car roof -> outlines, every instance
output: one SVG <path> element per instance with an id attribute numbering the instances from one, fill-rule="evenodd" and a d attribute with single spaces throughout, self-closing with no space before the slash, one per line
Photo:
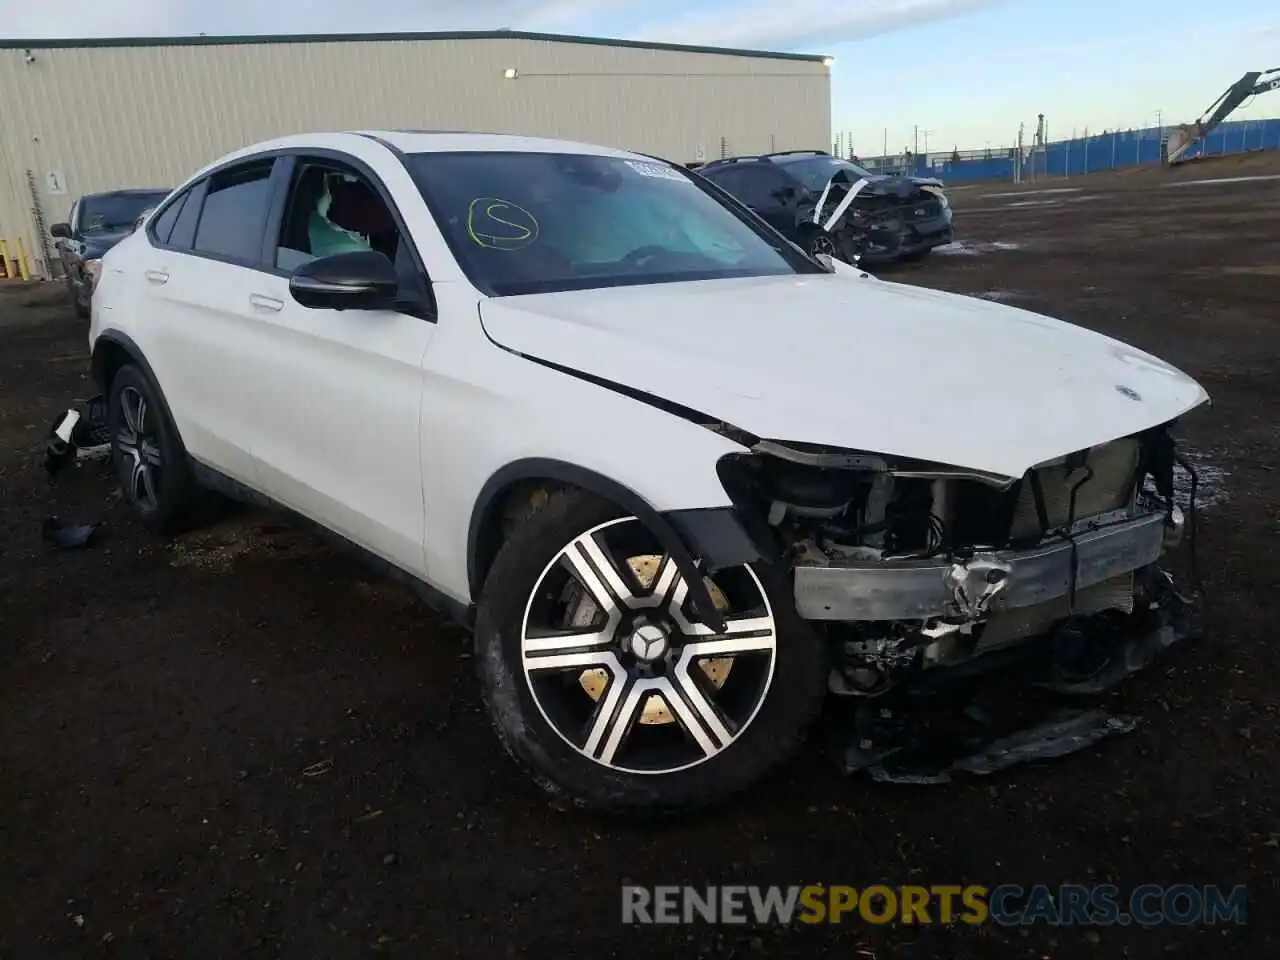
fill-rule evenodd
<path id="1" fill-rule="evenodd" d="M 364 135 L 376 137 L 405 153 L 473 151 L 561 153 L 568 153 L 636 159 L 647 159 L 641 155 L 601 145 L 565 139 L 525 136 L 510 134 L 467 131 L 394 130 L 390 131 L 360 131 Z"/>
<path id="2" fill-rule="evenodd" d="M 165 187 L 158 187 L 154 188 L 127 188 L 83 194 L 81 199 L 90 199 L 116 197 L 124 197 L 143 196 L 159 194 L 167 196 L 173 188 Z"/>
<path id="3" fill-rule="evenodd" d="M 514 134 L 435 130 L 430 131 L 402 130 L 355 130 L 336 132 L 292 135 L 252 144 L 224 156 L 207 165 L 196 176 L 229 162 L 249 158 L 257 154 L 276 150 L 322 148 L 341 150 L 351 147 L 356 138 L 381 141 L 396 150 L 406 154 L 473 151 L 548 153 L 566 153 L 623 158 L 637 160 L 652 159 L 645 156 L 600 145 L 568 140 L 523 136 Z"/>

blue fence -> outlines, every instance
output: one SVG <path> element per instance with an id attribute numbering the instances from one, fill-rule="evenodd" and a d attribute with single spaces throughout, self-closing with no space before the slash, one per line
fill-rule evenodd
<path id="1" fill-rule="evenodd" d="M 1022 174 L 1024 179 L 1041 176 L 1054 177 L 1072 176 L 1161 161 L 1161 140 L 1170 134 L 1173 128 L 1149 128 L 1144 130 L 1123 131 L 1049 143 L 1043 151 L 1032 152 L 1027 148 Z M 888 172 L 939 177 L 949 183 L 1013 180 L 1016 162 L 1016 148 L 1002 148 L 988 151 L 968 151 L 957 159 L 951 154 L 934 154 L 929 156 L 865 158 L 860 162 L 874 172 Z M 1183 158 L 1232 154 L 1265 149 L 1280 149 L 1280 119 L 1226 122 Z"/>

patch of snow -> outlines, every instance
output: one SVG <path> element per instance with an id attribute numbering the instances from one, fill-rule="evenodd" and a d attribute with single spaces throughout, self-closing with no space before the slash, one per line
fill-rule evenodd
<path id="1" fill-rule="evenodd" d="M 1078 192 L 1082 191 L 1083 187 L 1075 187 L 1073 188 L 1058 188 L 1001 193 L 985 195 L 987 199 L 1031 196 L 1040 195 L 1058 194 Z"/>
<path id="2" fill-rule="evenodd" d="M 1001 241 L 985 242 L 978 242 L 952 241 L 954 242 L 933 248 L 933 253 L 945 255 L 976 256 L 986 253 L 1022 249 L 1022 245 L 1018 243 Z"/>
<path id="3" fill-rule="evenodd" d="M 1194 180 L 1163 184 L 1164 187 L 1184 187 L 1202 185 L 1213 185 L 1260 181 L 1267 181 L 1280 179 L 1280 173 L 1270 175 L 1260 175 Z"/>
<path id="4" fill-rule="evenodd" d="M 953 242 L 932 248 L 935 255 L 947 255 L 976 256 L 980 253 L 976 248 L 961 241 L 953 241 Z"/>

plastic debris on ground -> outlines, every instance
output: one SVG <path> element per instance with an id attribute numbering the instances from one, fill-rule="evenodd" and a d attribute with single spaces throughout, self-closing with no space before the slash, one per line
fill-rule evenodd
<path id="1" fill-rule="evenodd" d="M 101 523 L 81 524 L 64 522 L 54 515 L 45 519 L 42 525 L 42 538 L 45 542 L 58 549 L 74 549 L 87 546 L 101 528 Z"/>
<path id="2" fill-rule="evenodd" d="M 1164 586 L 1160 598 L 1142 615 L 1093 616 L 1064 626 L 1057 637 L 1028 642 L 1029 657 L 985 674 L 971 675 L 925 688 L 903 687 L 880 696 L 848 701 L 834 734 L 845 772 L 864 773 L 879 782 L 901 784 L 945 784 L 960 776 L 985 776 L 1023 763 L 1060 759 L 1139 728 L 1139 718 L 1106 710 L 1096 699 L 1116 689 L 1128 677 L 1146 667 L 1175 644 L 1198 633 L 1197 612 L 1192 602 L 1177 592 L 1168 574 L 1159 573 Z M 1063 669 L 1061 640 L 1070 633 L 1068 664 L 1075 669 Z M 1078 669 L 1088 660 L 1097 664 L 1085 670 Z M 1082 659 L 1081 643 L 1092 646 Z"/>
<path id="3" fill-rule="evenodd" d="M 45 469 L 53 478 L 70 463 L 88 459 L 101 459 L 109 455 L 110 448 L 105 403 L 99 394 L 86 401 L 77 401 L 51 426 L 46 448 Z"/>

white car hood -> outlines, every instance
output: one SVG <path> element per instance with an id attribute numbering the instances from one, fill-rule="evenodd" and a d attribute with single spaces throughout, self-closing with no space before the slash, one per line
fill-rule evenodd
<path id="1" fill-rule="evenodd" d="M 629 286 L 484 300 L 480 314 L 488 336 L 502 347 L 672 401 L 766 439 L 861 450 L 1018 477 L 1034 465 L 1166 422 L 1205 402 L 1208 396 L 1198 383 L 1157 358 L 1084 328 L 993 302 L 877 280 L 824 274 Z"/>

